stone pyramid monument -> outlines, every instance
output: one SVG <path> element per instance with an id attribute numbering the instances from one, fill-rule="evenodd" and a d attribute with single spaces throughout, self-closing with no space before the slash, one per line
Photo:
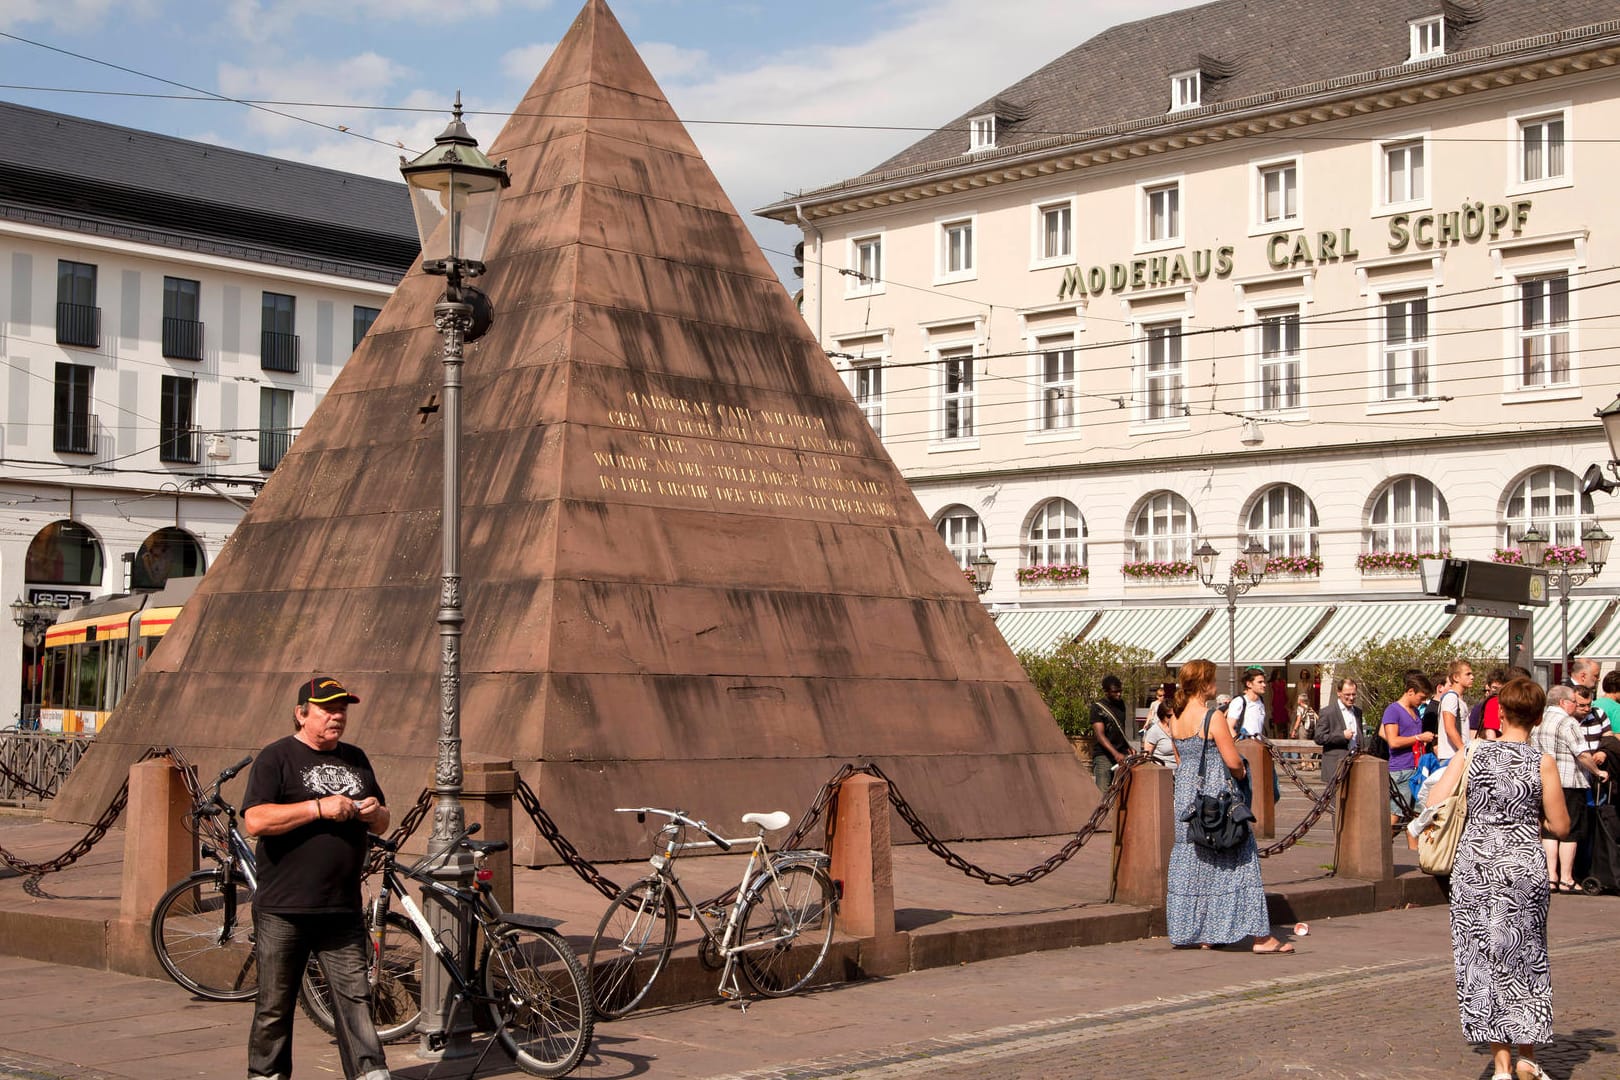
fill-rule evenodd
<path id="1" fill-rule="evenodd" d="M 878 761 L 944 838 L 1034 835 L 1073 830 L 1097 802 L 1089 778 L 605 3 L 589 0 L 488 153 L 512 173 L 478 284 L 493 301 L 494 327 L 466 351 L 462 482 L 466 624 L 462 647 L 464 750 L 513 760 L 565 833 L 593 860 L 645 856 L 644 832 L 613 806 L 670 804 L 720 823 L 752 810 L 801 811 L 843 762 Z M 436 751 L 441 426 L 420 408 L 438 392 L 442 339 L 431 323 L 443 280 L 414 271 L 404 280 L 247 515 L 165 641 L 56 800 L 54 817 L 85 822 L 101 811 L 145 746 L 178 743 L 207 772 L 290 731 L 296 681 L 315 672 L 336 674 L 361 697 L 346 737 L 368 750 L 396 807 L 430 785 Z M 551 860 L 522 819 L 515 851 L 523 862 Z"/>

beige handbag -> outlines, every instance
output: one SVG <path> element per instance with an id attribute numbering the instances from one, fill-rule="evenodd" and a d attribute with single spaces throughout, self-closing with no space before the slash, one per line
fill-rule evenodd
<path id="1" fill-rule="evenodd" d="M 1431 820 L 1418 836 L 1418 855 L 1420 870 L 1431 875 L 1449 875 L 1452 871 L 1459 842 L 1464 829 L 1466 817 L 1466 796 L 1472 747 L 1464 751 L 1463 775 L 1455 792 L 1436 807 Z"/>

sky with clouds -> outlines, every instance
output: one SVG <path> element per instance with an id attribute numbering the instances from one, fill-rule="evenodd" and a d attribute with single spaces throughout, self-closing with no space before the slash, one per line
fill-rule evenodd
<path id="1" fill-rule="evenodd" d="M 487 146 L 579 10 L 579 0 L 0 0 L 0 97 L 17 103 L 397 180 L 398 143 L 415 150 L 431 144 L 458 89 L 463 95 L 473 133 Z M 919 128 L 937 127 L 1108 26 L 1191 5 L 1189 0 L 834 0 L 787 4 L 748 0 L 616 0 L 612 8 L 726 190 L 780 269 L 798 231 L 754 218 L 749 211 L 784 195 L 861 173 L 923 135 Z M 257 109 L 231 102 L 137 95 L 195 95 L 199 92 L 289 104 Z"/>

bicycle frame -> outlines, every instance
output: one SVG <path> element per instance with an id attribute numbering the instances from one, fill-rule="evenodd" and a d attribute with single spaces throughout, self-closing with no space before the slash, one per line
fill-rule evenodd
<path id="1" fill-rule="evenodd" d="M 654 854 L 650 862 L 656 874 L 678 901 L 674 911 L 679 919 L 682 904 L 688 913 L 685 917 L 696 923 L 707 940 L 713 943 L 724 962 L 720 978 L 719 995 L 727 1000 L 741 996 L 736 969 L 737 956 L 746 951 L 771 949 L 794 935 L 788 934 L 747 942 L 733 943 L 740 934 L 739 921 L 748 899 L 764 885 L 756 880 L 756 871 L 774 887 L 780 889 L 776 860 L 772 859 L 763 828 L 755 837 L 733 838 L 718 837 L 702 825 L 682 818 L 673 818 L 665 830 L 672 832 L 663 852 Z M 750 845 L 749 857 L 719 933 L 700 907 L 691 900 L 672 868 L 675 859 L 685 851 L 709 848 L 728 850 L 739 844 Z M 682 841 L 677 838 L 688 824 L 697 827 L 715 838 L 701 841 Z M 648 808 L 636 812 L 669 813 Z"/>

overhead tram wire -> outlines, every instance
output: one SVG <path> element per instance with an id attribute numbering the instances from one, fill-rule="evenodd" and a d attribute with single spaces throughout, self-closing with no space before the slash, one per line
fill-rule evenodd
<path id="1" fill-rule="evenodd" d="M 369 103 L 238 97 L 227 96 L 2 31 L 0 36 L 189 90 L 191 94 L 171 94 L 72 87 L 0 83 L 0 89 L 28 92 L 178 101 L 234 103 L 271 111 L 275 108 L 298 108 L 418 114 L 442 114 L 443 109 L 430 106 L 385 105 Z M 970 133 L 968 125 L 923 125 L 678 117 L 617 116 L 549 111 L 538 112 L 464 108 L 464 116 L 513 117 L 568 120 L 587 119 L 649 123 L 677 123 L 688 126 L 744 127 L 822 131 L 852 131 L 933 134 L 940 132 Z M 1298 142 L 1359 143 L 1369 141 L 1361 135 L 1306 134 L 1292 128 L 1288 131 L 1244 133 L 1241 139 Z M 1065 137 L 1080 141 L 1145 133 L 1103 129 L 1050 129 L 1021 127 L 1015 133 L 1021 137 Z M 1427 141 L 1437 143 L 1518 145 L 1518 138 L 1498 136 L 1429 136 Z M 1620 137 L 1565 136 L 1564 143 L 1601 145 L 1620 142 Z M 294 115 L 289 118 L 325 127 L 318 122 Z M 1217 113 L 1204 118 L 1219 123 L 1223 118 Z"/>

